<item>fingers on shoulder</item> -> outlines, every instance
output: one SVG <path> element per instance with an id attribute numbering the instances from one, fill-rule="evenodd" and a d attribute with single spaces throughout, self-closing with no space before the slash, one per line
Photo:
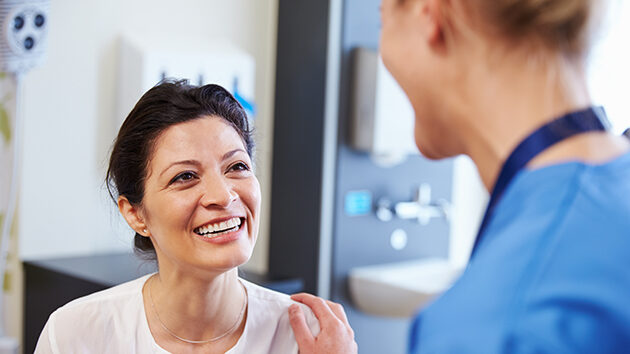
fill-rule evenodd
<path id="1" fill-rule="evenodd" d="M 313 336 L 317 336 L 320 331 L 320 324 L 318 319 L 314 313 L 311 308 L 304 304 L 299 303 L 291 306 L 296 306 L 303 315 L 305 322 Z"/>
<path id="2" fill-rule="evenodd" d="M 292 299 L 306 305 L 311 309 L 318 320 L 323 324 L 327 326 L 336 325 L 342 325 L 350 328 L 346 313 L 342 305 L 338 303 L 329 300 L 325 300 L 319 297 L 309 294 L 301 293 L 292 296 Z"/>
<path id="3" fill-rule="evenodd" d="M 309 348 L 313 345 L 314 339 L 314 335 L 311 331 L 308 324 L 306 319 L 305 312 L 299 304 L 294 304 L 289 307 L 289 322 L 294 334 L 296 341 L 301 349 Z"/>
<path id="4" fill-rule="evenodd" d="M 291 299 L 298 302 L 302 303 L 312 308 L 314 307 L 321 306 L 324 302 L 324 300 L 319 297 L 316 296 L 308 293 L 299 293 L 297 294 L 291 295 Z"/>
<path id="5" fill-rule="evenodd" d="M 319 297 L 309 294 L 304 293 L 300 293 L 292 296 L 291 298 L 295 301 L 297 301 L 309 307 L 313 312 L 319 321 L 328 321 L 335 317 L 335 316 L 328 304 L 327 301 Z"/>

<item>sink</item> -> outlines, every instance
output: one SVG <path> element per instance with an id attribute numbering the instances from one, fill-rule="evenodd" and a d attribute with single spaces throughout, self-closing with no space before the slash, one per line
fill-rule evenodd
<path id="1" fill-rule="evenodd" d="M 403 262 L 353 268 L 349 275 L 349 285 L 352 301 L 357 308 L 366 313 L 374 315 L 392 317 L 411 317 L 420 309 L 437 296 L 448 290 L 461 274 L 464 269 L 455 267 L 446 259 L 432 258 Z"/>

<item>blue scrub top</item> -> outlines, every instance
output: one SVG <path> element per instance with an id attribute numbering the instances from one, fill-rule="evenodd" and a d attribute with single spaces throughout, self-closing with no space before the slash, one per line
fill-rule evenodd
<path id="1" fill-rule="evenodd" d="M 451 289 L 420 314 L 411 327 L 409 353 L 630 353 L 630 152 L 606 164 L 593 166 L 577 162 L 560 164 L 531 171 L 526 169 L 517 175 L 497 206 L 494 216 L 466 271 Z"/>

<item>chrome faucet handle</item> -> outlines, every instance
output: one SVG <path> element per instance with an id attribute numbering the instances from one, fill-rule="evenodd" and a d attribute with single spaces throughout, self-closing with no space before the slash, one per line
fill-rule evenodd
<path id="1" fill-rule="evenodd" d="M 445 217 L 444 209 L 440 206 L 436 205 L 423 205 L 418 202 L 414 201 L 415 202 L 405 202 L 397 203 L 394 208 L 396 216 L 402 219 L 417 219 L 418 222 L 423 225 L 427 225 L 432 218 L 436 218 Z"/>
<path id="2" fill-rule="evenodd" d="M 431 202 L 431 186 L 427 183 L 421 184 L 413 201 L 407 202 L 400 202 L 393 205 L 388 199 L 384 198 L 379 199 L 377 203 L 376 216 L 380 221 L 387 222 L 391 221 L 394 216 L 404 220 L 415 219 L 422 225 L 427 225 L 434 218 L 444 218 L 449 222 L 451 211 L 451 204 L 445 199 L 440 199 L 435 202 Z"/>
<path id="3" fill-rule="evenodd" d="M 427 183 L 422 183 L 419 188 L 414 201 L 397 203 L 394 207 L 395 214 L 400 218 L 405 219 L 417 219 L 421 225 L 427 225 L 432 218 L 445 218 L 447 221 L 450 220 L 450 204 L 446 199 L 441 199 L 434 203 L 431 200 L 431 186 Z"/>
<path id="4" fill-rule="evenodd" d="M 417 195 L 416 197 L 416 201 L 421 205 L 427 206 L 431 204 L 431 196 L 432 192 L 430 184 L 426 183 L 422 183 L 418 189 Z"/>

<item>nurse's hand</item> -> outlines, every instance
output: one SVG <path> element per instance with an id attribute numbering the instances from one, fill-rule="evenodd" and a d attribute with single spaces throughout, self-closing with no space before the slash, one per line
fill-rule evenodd
<path id="1" fill-rule="evenodd" d="M 310 307 L 317 318 L 320 326 L 320 333 L 314 338 L 307 324 L 304 314 L 299 306 L 295 304 L 289 307 L 289 317 L 299 349 L 300 354 L 322 353 L 331 354 L 341 353 L 346 354 L 358 353 L 358 347 L 354 339 L 354 332 L 350 326 L 343 307 L 339 304 L 305 293 L 301 293 L 290 296 L 295 301 L 300 302 Z"/>

